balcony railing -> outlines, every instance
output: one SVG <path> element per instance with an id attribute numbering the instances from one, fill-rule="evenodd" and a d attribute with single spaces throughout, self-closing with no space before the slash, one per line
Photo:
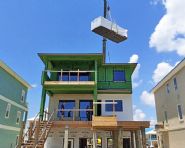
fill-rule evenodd
<path id="1" fill-rule="evenodd" d="M 75 82 L 81 81 L 79 82 L 86 81 L 95 81 L 95 71 L 79 71 L 81 70 L 73 71 L 74 70 L 68 71 L 62 71 L 64 70 L 59 71 L 45 70 L 44 73 L 44 77 L 46 81 L 54 81 L 73 82 L 77 81 Z"/>

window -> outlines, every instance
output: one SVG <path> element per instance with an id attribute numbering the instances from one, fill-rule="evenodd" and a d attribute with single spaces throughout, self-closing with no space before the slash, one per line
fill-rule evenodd
<path id="1" fill-rule="evenodd" d="M 125 81 L 125 71 L 121 70 L 114 70 L 113 76 L 113 80 L 116 81 Z"/>
<path id="2" fill-rule="evenodd" d="M 24 102 L 25 98 L 25 90 L 22 90 L 21 98 L 21 102 Z"/>
<path id="3" fill-rule="evenodd" d="M 153 140 L 157 140 L 157 136 L 153 134 L 151 136 L 152 141 Z"/>
<path id="4" fill-rule="evenodd" d="M 183 120 L 183 119 L 182 106 L 181 105 L 177 105 L 178 114 L 179 118 L 179 120 Z"/>
<path id="5" fill-rule="evenodd" d="M 168 123 L 168 120 L 167 111 L 164 111 L 165 122 Z"/>
<path id="6" fill-rule="evenodd" d="M 117 102 L 115 103 L 117 104 L 112 104 L 111 101 L 112 103 L 113 101 L 113 100 L 106 100 L 106 102 L 110 102 L 110 103 L 110 104 L 106 104 L 105 106 L 105 110 L 108 112 L 112 112 L 113 110 L 113 105 L 115 105 L 115 111 L 120 112 L 118 111 L 123 111 L 123 105 L 122 100 L 114 100 L 114 102 Z"/>
<path id="7" fill-rule="evenodd" d="M 170 91 L 169 84 L 166 85 L 166 90 L 169 95 Z"/>
<path id="8" fill-rule="evenodd" d="M 21 113 L 22 112 L 18 111 L 17 112 L 16 124 L 19 124 L 20 123 Z"/>
<path id="9" fill-rule="evenodd" d="M 176 91 L 178 88 L 177 83 L 177 79 L 175 78 L 173 79 L 174 83 L 174 87 Z"/>
<path id="10" fill-rule="evenodd" d="M 9 118 L 10 113 L 11 105 L 9 102 L 7 105 L 5 116 L 5 118 Z"/>
<path id="11" fill-rule="evenodd" d="M 59 109 L 57 117 L 58 115 L 59 118 L 63 118 L 65 117 L 68 118 L 66 117 L 72 118 L 73 116 L 73 112 L 71 110 L 75 108 L 75 101 L 73 100 L 59 100 L 58 109 Z M 61 110 L 66 110 L 67 108 L 67 111 L 63 111 Z"/>

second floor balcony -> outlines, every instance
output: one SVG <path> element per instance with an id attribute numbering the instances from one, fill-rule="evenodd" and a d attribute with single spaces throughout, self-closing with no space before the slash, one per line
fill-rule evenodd
<path id="1" fill-rule="evenodd" d="M 62 71 L 64 70 L 58 71 L 53 71 L 45 70 L 47 71 L 43 71 L 43 75 L 42 84 L 43 84 L 45 89 L 52 92 L 53 93 L 61 93 L 67 91 L 74 91 L 72 92 L 78 91 L 76 92 L 85 91 L 89 92 L 93 91 L 95 84 L 95 71 L 79 71 L 81 70 L 73 71 Z"/>

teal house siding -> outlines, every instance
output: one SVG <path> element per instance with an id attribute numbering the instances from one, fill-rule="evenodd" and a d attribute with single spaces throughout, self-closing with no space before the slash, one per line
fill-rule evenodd
<path id="1" fill-rule="evenodd" d="M 30 88 L 30 85 L 26 82 L 12 70 L 6 65 L 1 61 L 0 62 L 0 148 L 12 148 L 16 146 L 16 142 L 18 142 L 17 135 L 18 137 L 21 129 L 22 121 L 26 121 L 27 112 L 28 112 L 27 104 L 26 99 L 28 88 Z M 8 117 L 6 116 L 8 103 L 10 106 L 9 115 Z M 20 117 L 18 121 L 17 114 L 20 114 Z"/>

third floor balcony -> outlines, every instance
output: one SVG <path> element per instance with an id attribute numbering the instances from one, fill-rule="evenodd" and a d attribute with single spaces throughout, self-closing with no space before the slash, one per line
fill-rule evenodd
<path id="1" fill-rule="evenodd" d="M 73 94 L 76 90 L 79 94 L 80 91 L 93 91 L 95 84 L 95 71 L 82 71 L 78 70 L 64 71 L 63 70 L 59 71 L 45 70 L 47 71 L 43 71 L 42 82 L 46 90 L 50 91 L 53 93 L 61 93 L 62 91 L 64 92 L 73 91 Z"/>

